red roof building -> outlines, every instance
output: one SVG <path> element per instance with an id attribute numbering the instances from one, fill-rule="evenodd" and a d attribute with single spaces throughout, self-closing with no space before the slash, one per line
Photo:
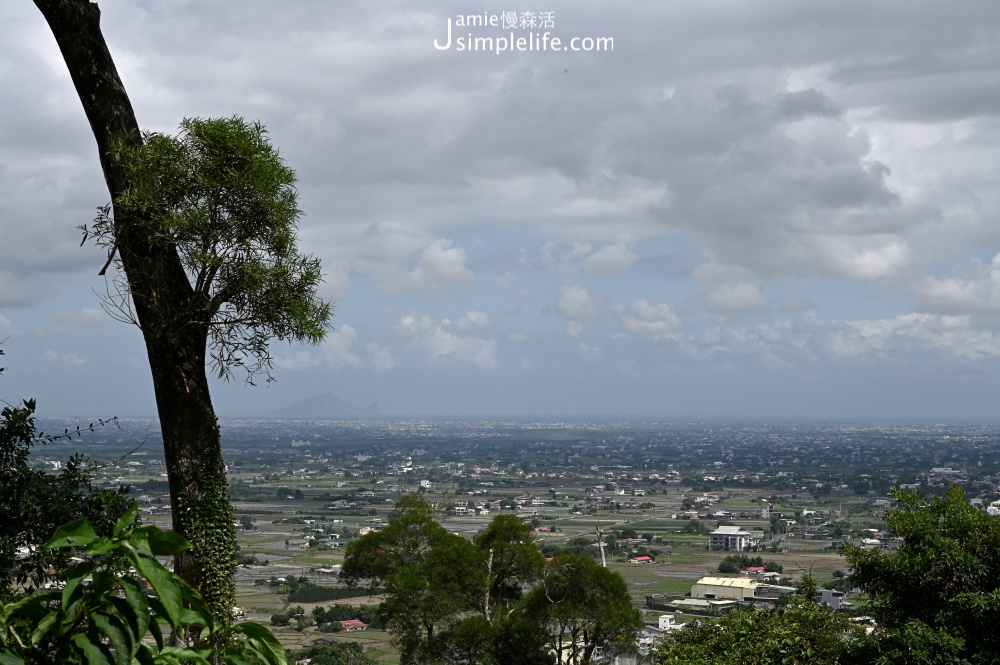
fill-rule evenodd
<path id="1" fill-rule="evenodd" d="M 345 632 L 351 632 L 367 630 L 368 626 L 359 620 L 345 620 L 340 622 L 342 631 Z"/>

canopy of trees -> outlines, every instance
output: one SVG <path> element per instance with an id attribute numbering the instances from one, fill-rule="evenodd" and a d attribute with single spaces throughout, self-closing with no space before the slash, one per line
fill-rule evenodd
<path id="1" fill-rule="evenodd" d="M 296 176 L 268 141 L 265 127 L 236 116 L 229 118 L 184 118 L 177 136 L 145 131 L 140 143 L 120 141 L 113 146 L 128 175 L 129 186 L 115 199 L 113 209 L 127 211 L 141 221 L 139 228 L 152 239 L 176 250 L 193 290 L 186 325 L 206 326 L 213 367 L 221 377 L 230 377 L 235 368 L 244 368 L 248 380 L 270 369 L 272 362 L 268 349 L 271 338 L 317 342 L 324 337 L 331 307 L 318 298 L 315 291 L 321 279 L 319 260 L 298 253 L 296 246 L 297 222 L 302 212 L 297 208 Z M 89 231 L 104 247 L 115 248 L 117 241 L 115 219 L 105 207 Z M 117 316 L 135 321 L 129 302 L 131 291 L 128 281 L 119 279 L 120 288 L 107 303 Z"/>
<path id="2" fill-rule="evenodd" d="M 40 546 L 50 539 L 58 526 L 82 517 L 89 518 L 99 534 L 109 536 L 114 523 L 128 511 L 127 489 L 103 490 L 91 487 L 91 475 L 82 456 L 73 456 L 58 475 L 31 469 L 28 461 L 32 445 L 71 435 L 67 433 L 56 437 L 48 437 L 36 431 L 34 412 L 36 405 L 34 400 L 24 400 L 20 406 L 4 406 L 0 412 L 0 525 L 0 603 L 11 601 L 18 595 L 32 591 L 50 579 L 50 571 L 63 571 L 67 568 L 70 554 L 65 549 L 47 549 Z"/>
<path id="3" fill-rule="evenodd" d="M 554 652 L 563 653 L 563 661 L 574 665 L 586 662 L 597 647 L 612 649 L 632 644 L 641 619 L 620 576 L 597 565 L 591 557 L 560 555 L 546 563 L 532 540 L 530 527 L 514 515 L 499 515 L 472 541 L 450 533 L 434 520 L 431 506 L 416 495 L 409 495 L 395 504 L 399 515 L 382 531 L 370 533 L 349 545 L 341 575 L 351 583 L 375 589 L 384 586 L 389 595 L 383 607 L 386 626 L 393 635 L 404 665 L 428 662 L 455 663 L 551 663 Z"/>
<path id="4" fill-rule="evenodd" d="M 813 602 L 811 598 L 799 597 L 784 611 L 764 612 L 745 607 L 729 613 L 716 622 L 699 621 L 680 630 L 666 633 L 654 656 L 656 665 L 685 665 L 692 663 L 711 665 L 762 665 L 776 663 L 787 665 L 835 665 L 843 662 L 851 642 L 859 639 L 864 632 L 852 624 L 849 619 Z"/>
<path id="5" fill-rule="evenodd" d="M 962 489 L 952 485 L 943 497 L 926 498 L 915 491 L 892 491 L 899 504 L 885 515 L 891 533 L 904 539 L 896 552 L 845 547 L 845 554 L 854 571 L 851 577 L 854 584 L 872 597 L 870 612 L 881 628 L 870 642 L 866 642 L 863 660 L 880 663 L 994 663 L 1000 660 L 1000 536 L 1000 521 L 969 504 Z M 914 654 L 920 654 L 921 660 L 914 660 Z"/>
<path id="6" fill-rule="evenodd" d="M 774 572 L 781 573 L 783 570 L 783 565 L 771 560 L 765 561 L 761 556 L 749 557 L 745 555 L 728 555 L 720 563 L 718 568 L 719 572 L 727 574 L 734 574 L 751 567 L 764 567 L 766 572 Z"/>

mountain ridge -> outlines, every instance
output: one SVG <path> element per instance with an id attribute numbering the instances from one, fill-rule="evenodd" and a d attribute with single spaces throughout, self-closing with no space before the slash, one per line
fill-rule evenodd
<path id="1" fill-rule="evenodd" d="M 360 408 L 347 401 L 329 392 L 307 398 L 271 412 L 273 416 L 289 418 L 313 418 L 317 419 L 368 416 L 378 415 L 382 413 L 377 401 Z"/>

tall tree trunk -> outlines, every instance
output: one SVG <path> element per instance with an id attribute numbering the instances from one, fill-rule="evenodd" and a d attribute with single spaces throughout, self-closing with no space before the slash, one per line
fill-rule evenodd
<path id="1" fill-rule="evenodd" d="M 195 546 L 176 558 L 175 570 L 204 595 L 217 619 L 228 623 L 235 595 L 235 531 L 221 451 L 220 433 L 210 397 L 205 365 L 208 323 L 196 313 L 207 311 L 206 303 L 198 302 L 175 248 L 153 237 L 150 222 L 116 204 L 114 212 L 115 239 L 146 346 L 164 444 L 170 489 L 174 529 Z M 134 112 L 100 29 L 100 9 L 88 0 L 34 0 L 51 28 L 66 63 L 97 142 L 101 165 L 113 202 L 128 188 L 127 172 L 111 148 L 117 142 L 140 142 L 141 138 Z"/>

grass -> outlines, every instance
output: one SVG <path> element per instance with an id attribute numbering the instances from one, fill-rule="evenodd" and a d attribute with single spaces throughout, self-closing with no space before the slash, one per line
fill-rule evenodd
<path id="1" fill-rule="evenodd" d="M 336 558 L 326 557 L 293 556 L 290 560 L 295 563 L 317 564 L 323 566 L 332 564 L 337 562 L 342 561 L 343 557 Z"/>
<path id="2" fill-rule="evenodd" d="M 697 576 L 692 578 L 682 579 L 665 579 L 657 585 L 643 590 L 647 595 L 655 593 L 676 594 L 683 594 L 691 591 L 691 588 L 701 576 Z"/>

